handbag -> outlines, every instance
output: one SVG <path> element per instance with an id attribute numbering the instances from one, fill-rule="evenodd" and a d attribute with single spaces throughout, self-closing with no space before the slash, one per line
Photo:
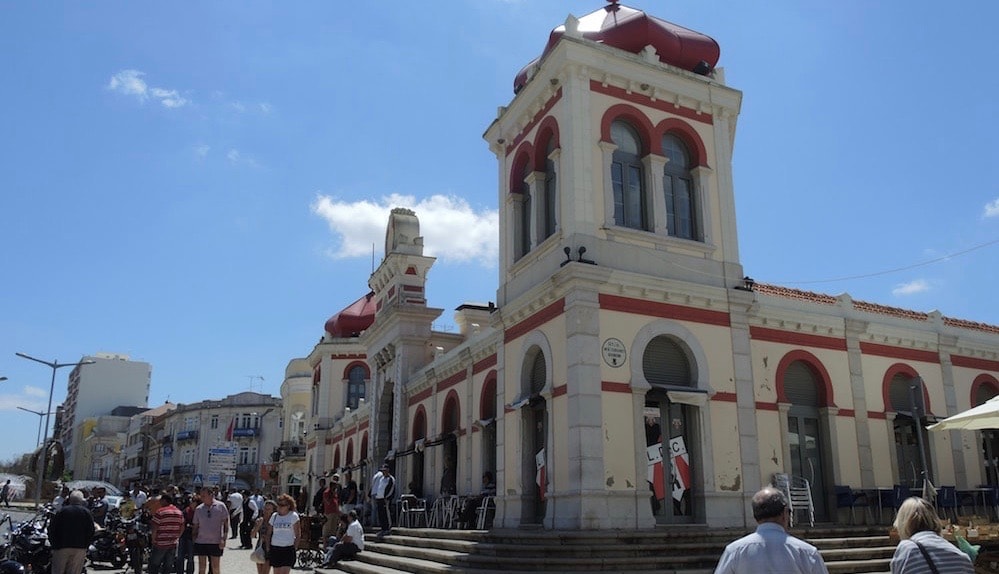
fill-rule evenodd
<path id="1" fill-rule="evenodd" d="M 251 561 L 255 563 L 259 564 L 266 563 L 267 559 L 264 547 L 262 545 L 258 545 L 253 551 L 250 556 Z"/>

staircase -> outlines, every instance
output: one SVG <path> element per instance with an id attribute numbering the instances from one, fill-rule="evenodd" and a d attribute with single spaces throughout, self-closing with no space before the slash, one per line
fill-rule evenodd
<path id="1" fill-rule="evenodd" d="M 555 531 L 522 529 L 479 531 L 397 528 L 380 543 L 370 534 L 365 537 L 365 549 L 355 560 L 340 562 L 334 570 L 319 569 L 319 573 L 380 574 L 415 573 L 424 574 L 498 574 L 502 572 L 586 572 L 711 574 L 726 544 L 746 533 L 741 529 L 714 529 L 701 526 L 691 526 L 643 531 Z M 819 548 L 831 574 L 887 573 L 894 546 L 887 534 L 887 528 L 819 526 L 792 530 L 793 534 L 807 540 Z"/>

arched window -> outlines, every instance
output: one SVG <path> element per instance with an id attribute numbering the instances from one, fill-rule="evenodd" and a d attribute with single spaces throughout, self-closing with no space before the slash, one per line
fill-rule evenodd
<path id="1" fill-rule="evenodd" d="M 529 384 L 530 394 L 535 395 L 540 394 L 543 390 L 546 383 L 546 366 L 544 354 L 538 349 L 533 358 L 531 363 Z"/>
<path id="2" fill-rule="evenodd" d="M 626 122 L 618 120 L 611 124 L 611 138 L 617 149 L 613 151 L 611 170 L 614 204 L 614 219 L 616 225 L 637 229 L 648 230 L 648 218 L 646 212 L 646 193 L 643 175 L 643 169 L 640 156 L 640 138 L 636 131 Z"/>
<path id="3" fill-rule="evenodd" d="M 674 134 L 665 134 L 662 140 L 662 149 L 667 160 L 664 170 L 663 183 L 666 206 L 668 235 L 685 239 L 700 240 L 700 232 L 698 226 L 696 194 L 694 188 L 693 178 L 690 172 L 690 155 L 686 145 Z"/>
<path id="4" fill-rule="evenodd" d="M 518 258 L 526 254 L 531 250 L 531 231 L 532 191 L 530 185 L 527 181 L 531 172 L 530 164 L 525 164 L 522 174 L 522 191 L 519 228 L 519 247 Z"/>
<path id="5" fill-rule="evenodd" d="M 542 227 L 542 236 L 540 240 L 546 239 L 555 233 L 556 223 L 557 177 L 555 167 L 555 162 L 549 157 L 555 151 L 555 145 L 554 138 L 550 138 L 547 145 L 545 152 L 544 205 Z"/>
<path id="6" fill-rule="evenodd" d="M 354 450 L 352 441 L 348 441 L 346 449 L 346 456 L 345 461 L 347 466 L 353 466 L 354 458 Z"/>
<path id="7" fill-rule="evenodd" d="M 359 405 L 359 400 L 365 398 L 365 380 L 367 376 L 367 370 L 362 365 L 357 365 L 350 369 L 348 377 L 347 402 L 347 406 L 352 409 L 357 409 Z"/>
<path id="8" fill-rule="evenodd" d="M 696 386 L 687 354 L 670 336 L 660 335 L 650 341 L 643 354 L 643 372 L 647 381 L 653 386 L 676 386 L 691 387 Z"/>

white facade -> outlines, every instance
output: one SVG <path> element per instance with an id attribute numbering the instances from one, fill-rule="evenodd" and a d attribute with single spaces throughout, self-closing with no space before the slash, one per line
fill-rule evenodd
<path id="1" fill-rule="evenodd" d="M 97 353 L 91 356 L 83 356 L 80 361 L 93 361 L 93 364 L 74 368 L 69 376 L 66 398 L 64 402 L 60 437 L 66 453 L 68 467 L 75 468 L 74 440 L 78 425 L 87 418 L 109 414 L 117 406 L 147 406 L 151 380 L 151 365 L 145 362 L 131 361 L 128 355 L 105 353 Z"/>

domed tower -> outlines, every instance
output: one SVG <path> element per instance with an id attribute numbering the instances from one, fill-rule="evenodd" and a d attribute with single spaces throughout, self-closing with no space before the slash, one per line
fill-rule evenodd
<path id="1" fill-rule="evenodd" d="M 611 0 L 607 5 L 553 29 L 540 54 L 514 78 L 514 97 L 483 134 L 499 163 L 500 280 L 494 324 L 503 330 L 498 399 L 506 407 L 496 430 L 503 437 L 498 470 L 502 524 L 588 529 L 650 527 L 658 523 L 700 522 L 709 514 L 741 512 L 724 489 L 716 486 L 706 398 L 710 392 L 707 364 L 698 335 L 708 335 L 724 362 L 712 374 L 752 381 L 748 362 L 733 359 L 732 348 L 748 348 L 748 328 L 732 329 L 730 316 L 743 278 L 736 231 L 731 162 L 741 93 L 726 86 L 718 62 L 721 49 L 712 38 Z M 700 481 L 706 486 L 668 491 L 663 485 Z M 679 477 L 677 457 L 689 459 L 692 473 Z M 665 446 L 683 446 L 663 459 Z"/>

